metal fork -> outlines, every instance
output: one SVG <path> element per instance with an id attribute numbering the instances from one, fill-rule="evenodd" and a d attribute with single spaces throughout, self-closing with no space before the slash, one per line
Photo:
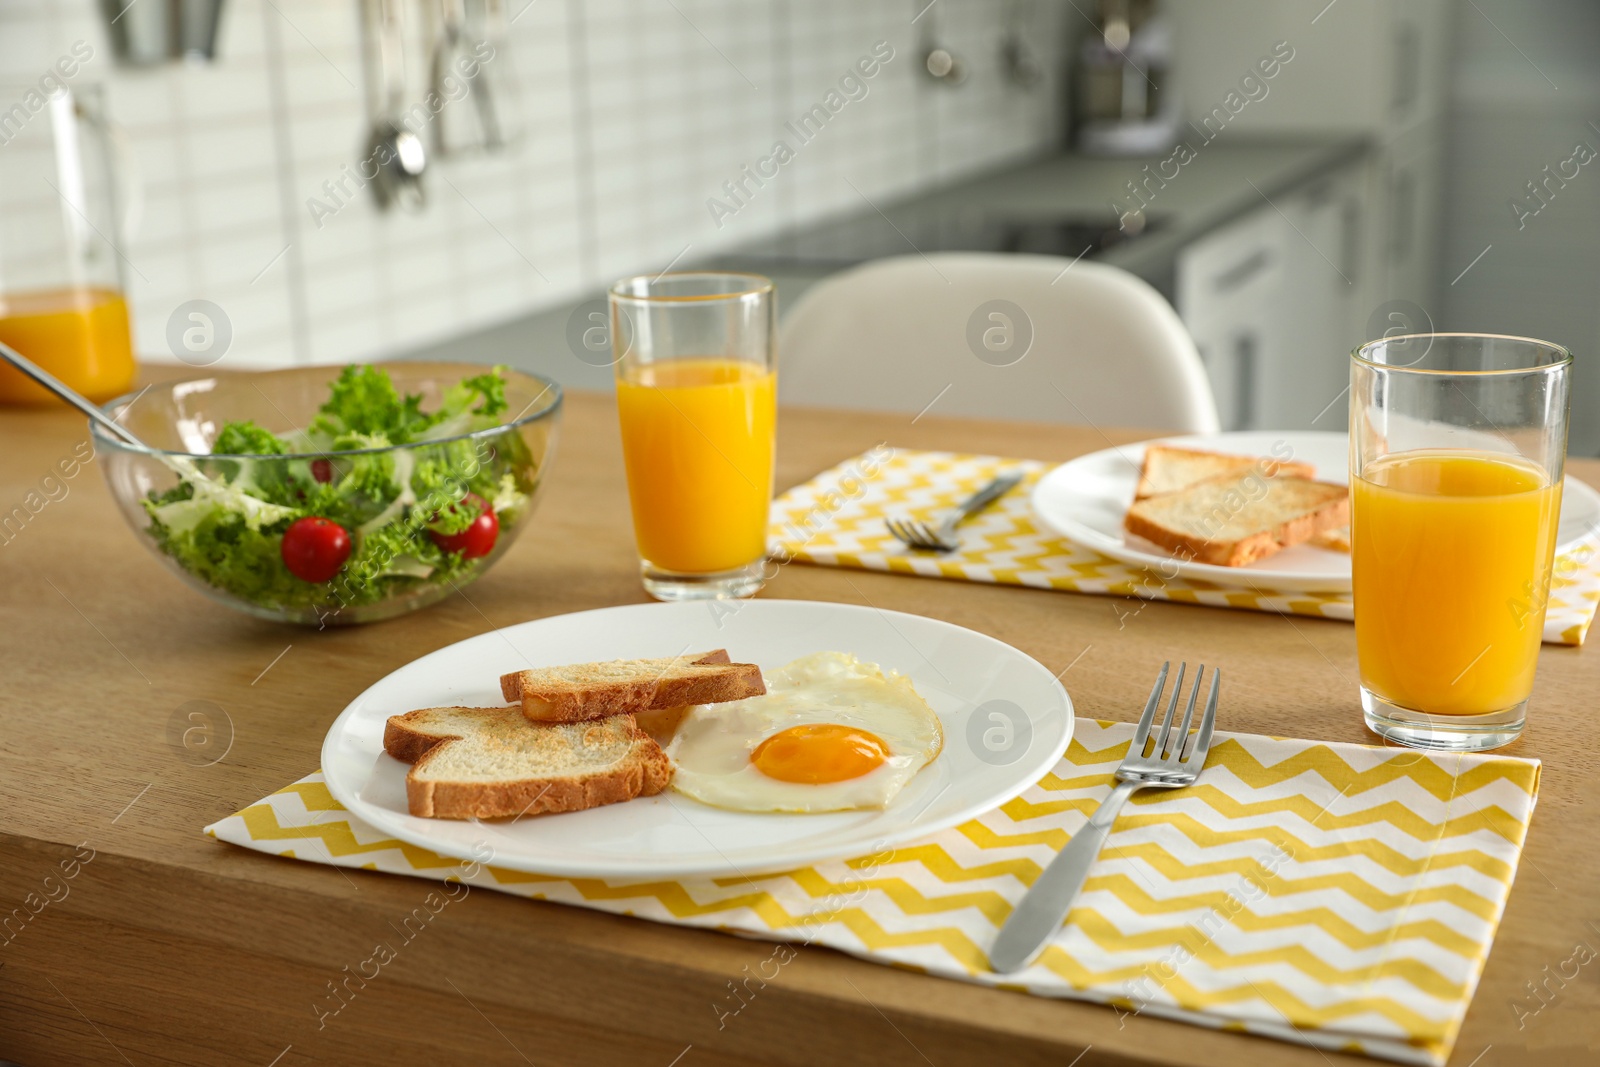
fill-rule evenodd
<path id="1" fill-rule="evenodd" d="M 960 546 L 953 535 L 957 525 L 997 500 L 1022 480 L 1023 474 L 1018 473 L 999 476 L 963 502 L 936 527 L 917 520 L 889 518 L 885 522 L 892 535 L 912 548 L 945 552 L 953 551 Z"/>
<path id="2" fill-rule="evenodd" d="M 1120 810 L 1131 794 L 1145 787 L 1178 788 L 1195 784 L 1203 767 L 1211 742 L 1219 695 L 1220 671 L 1213 670 L 1210 691 L 1197 733 L 1184 752 L 1205 668 L 1201 664 L 1188 698 L 1181 724 L 1174 734 L 1171 723 L 1182 691 L 1186 664 L 1181 664 L 1158 738 L 1149 755 L 1144 754 L 1171 663 L 1163 664 L 1126 756 L 1115 773 L 1118 784 L 1090 819 L 1042 873 L 1005 922 L 990 952 L 990 967 L 996 973 L 1011 973 L 1032 963 L 1060 929 L 1110 832 Z"/>

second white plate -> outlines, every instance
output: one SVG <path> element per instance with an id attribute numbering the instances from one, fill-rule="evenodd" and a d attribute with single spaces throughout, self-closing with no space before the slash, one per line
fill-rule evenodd
<path id="1" fill-rule="evenodd" d="M 1131 503 L 1146 445 L 1154 443 L 1248 455 L 1293 459 L 1314 464 L 1319 481 L 1348 482 L 1348 437 L 1342 433 L 1303 431 L 1241 431 L 1170 438 L 1107 449 L 1069 461 L 1046 474 L 1036 485 L 1031 499 L 1035 513 L 1047 526 L 1076 543 L 1123 562 L 1158 568 L 1158 573 L 1264 591 L 1301 592 L 1348 592 L 1351 587 L 1350 555 L 1305 545 L 1295 546 L 1245 567 L 1232 568 L 1179 560 L 1155 546 L 1131 540 L 1123 529 L 1123 517 Z M 1568 477 L 1564 489 L 1557 551 L 1566 551 L 1600 532 L 1600 494 L 1585 484 Z"/>
<path id="2" fill-rule="evenodd" d="M 322 766 L 330 791 L 354 816 L 382 832 L 449 857 L 482 859 L 487 846 L 494 866 L 553 875 L 629 880 L 696 875 L 740 876 L 797 868 L 824 860 L 867 855 L 958 824 L 1016 797 L 1054 767 L 1072 737 L 1072 701 L 1051 672 L 1031 657 L 989 636 L 930 618 L 851 605 L 800 601 L 756 601 L 628 605 L 542 619 L 483 634 L 422 657 L 376 683 L 348 706 L 331 727 L 322 749 Z M 512 670 L 574 662 L 668 656 L 725 646 L 734 659 L 770 669 L 817 650 L 843 651 L 907 675 L 940 718 L 945 735 L 944 751 L 883 810 L 800 815 L 722 811 L 671 792 L 580 812 L 508 820 L 460 821 L 413 817 L 407 810 L 404 782 L 408 767 L 384 753 L 382 735 L 387 716 L 420 707 L 503 705 L 497 678 Z"/>

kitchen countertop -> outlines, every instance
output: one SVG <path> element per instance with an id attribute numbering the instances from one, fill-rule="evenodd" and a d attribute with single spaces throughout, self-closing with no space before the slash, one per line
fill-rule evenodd
<path id="1" fill-rule="evenodd" d="M 1178 248 L 1296 187 L 1350 163 L 1368 150 L 1361 139 L 1275 140 L 1271 142 L 1221 139 L 1199 149 L 1188 163 L 1179 165 L 1172 151 L 1151 157 L 1115 158 L 1062 154 L 984 174 L 922 193 L 893 205 L 882 205 L 886 220 L 870 207 L 837 220 L 807 226 L 799 240 L 811 248 L 834 246 L 870 250 L 870 255 L 906 254 L 919 233 L 931 230 L 936 219 L 983 218 L 1046 222 L 1065 218 L 1102 218 L 1114 224 L 1120 212 L 1140 206 L 1126 183 L 1144 183 L 1146 208 L 1151 224 L 1147 231 L 1093 256 L 1097 261 L 1131 271 L 1170 295 L 1170 268 Z M 760 262 L 784 254 L 786 241 L 782 238 L 719 257 L 719 261 Z"/>
<path id="2" fill-rule="evenodd" d="M 1009 219 L 1049 220 L 1070 217 L 1114 217 L 1113 200 L 1132 206 L 1124 185 L 1171 155 L 1142 158 L 1111 158 L 1061 154 L 988 172 L 894 202 L 871 206 L 805 227 L 805 245 L 857 249 L 866 256 L 913 253 L 914 249 L 900 233 L 917 234 L 941 217 L 1003 216 Z M 1358 160 L 1369 148 L 1360 138 L 1250 140 L 1225 133 L 1176 170 L 1178 175 L 1155 189 L 1147 210 L 1154 224 L 1137 238 L 1109 248 L 1095 259 L 1136 273 L 1171 297 L 1174 256 L 1184 245 L 1290 190 Z M 585 304 L 603 309 L 605 293 L 601 291 L 482 330 L 399 354 L 398 358 L 504 363 L 549 376 L 571 388 L 612 389 L 612 373 L 607 362 L 575 348 L 569 323 Z M 777 235 L 687 261 L 678 268 L 749 269 L 768 274 L 778 283 L 780 313 L 791 307 L 811 284 L 845 265 L 789 261 L 795 238 Z"/>
<path id="3" fill-rule="evenodd" d="M 760 942 L 484 892 L 460 901 L 321 1030 L 314 1006 L 429 889 L 415 879 L 301 863 L 232 847 L 202 835 L 202 827 L 315 770 L 324 731 L 348 702 L 383 675 L 443 645 L 529 618 L 641 600 L 613 401 L 602 394 L 574 392 L 568 398 L 562 444 L 536 519 L 488 577 L 432 608 L 381 624 L 320 632 L 253 620 L 195 594 L 166 571 L 127 530 L 97 472 L 86 468 L 0 548 L 6 696 L 0 746 L 0 918 L 47 893 L 51 900 L 0 940 L 0 1057 L 36 1067 L 61 1063 L 197 1064 L 418 1063 L 637 1065 L 842 1064 L 1230 1067 L 1242 1061 L 1308 1067 L 1370 1062 L 1282 1043 L 921 975 L 805 948 L 731 1026 L 719 1030 L 713 1004 L 771 949 Z M 960 622 L 1013 644 L 1064 676 L 1081 715 L 1134 720 L 1155 667 L 1166 658 L 1198 659 L 1227 671 L 1222 718 L 1226 729 L 1369 743 L 1357 708 L 1354 628 L 1344 623 L 1152 601 L 1126 626 L 1112 598 L 797 565 L 782 568 L 766 596 L 862 603 Z M 1528 736 L 1512 752 L 1545 760 L 1539 804 L 1507 911 L 1452 1061 L 1457 1067 L 1588 1062 L 1600 1040 L 1600 982 L 1557 975 L 1581 944 L 1595 945 L 1600 725 L 1593 708 L 1600 672 L 1594 649 L 1542 648 Z M 776 480 L 787 487 L 878 442 L 1061 460 L 1148 434 L 1079 427 L 784 409 Z M 7 411 L 0 423 L 0 505 L 19 503 L 86 434 L 83 419 L 64 412 Z M 225 712 L 232 744 L 218 763 L 197 767 L 173 738 L 188 701 L 207 700 Z M 1570 473 L 1595 483 L 1600 461 L 1572 460 Z M 71 881 L 47 883 L 76 852 L 80 862 Z"/>

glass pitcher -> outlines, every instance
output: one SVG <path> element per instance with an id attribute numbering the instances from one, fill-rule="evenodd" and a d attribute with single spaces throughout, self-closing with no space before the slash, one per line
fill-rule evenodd
<path id="1" fill-rule="evenodd" d="M 136 374 L 125 282 L 126 261 L 122 250 L 135 207 L 127 190 L 136 187 L 130 157 L 106 116 L 104 87 L 91 83 L 68 84 L 52 75 L 34 83 L 0 83 L 0 199 L 7 209 L 0 213 L 0 340 L 33 360 L 91 399 L 108 400 L 128 390 Z M 0 363 L 0 404 L 55 404 L 53 396 L 10 367 Z"/>

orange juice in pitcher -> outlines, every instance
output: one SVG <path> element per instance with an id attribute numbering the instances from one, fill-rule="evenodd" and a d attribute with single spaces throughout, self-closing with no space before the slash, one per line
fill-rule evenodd
<path id="1" fill-rule="evenodd" d="M 25 197 L 0 217 L 0 341 L 90 400 L 107 401 L 129 390 L 136 374 L 123 267 L 128 261 L 123 250 L 138 212 L 137 172 L 119 158 L 104 85 L 77 79 L 44 93 L 42 83 L 28 109 L 35 114 L 0 130 L 0 188 Z M 4 361 L 0 361 L 0 405 L 61 404 L 52 394 Z M 6 99 L 23 99 L 13 91 Z"/>
<path id="2" fill-rule="evenodd" d="M 0 294 L 0 340 L 92 400 L 105 401 L 127 391 L 137 371 L 131 344 L 128 308 L 123 296 L 113 289 L 84 287 L 51 289 Z M 0 363 L 0 404 L 45 404 L 58 402 L 53 395 L 10 366 Z"/>

